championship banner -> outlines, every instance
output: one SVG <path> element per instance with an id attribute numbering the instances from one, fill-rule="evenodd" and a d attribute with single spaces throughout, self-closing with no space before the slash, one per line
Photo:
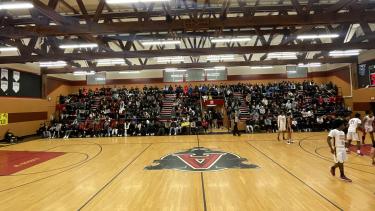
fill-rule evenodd
<path id="1" fill-rule="evenodd" d="M 0 113 L 0 125 L 7 125 L 8 123 L 8 113 Z"/>
<path id="2" fill-rule="evenodd" d="M 16 71 L 13 71 L 13 77 L 14 81 L 18 82 L 20 79 L 20 72 Z"/>
<path id="3" fill-rule="evenodd" d="M 4 93 L 5 92 L 8 90 L 8 81 L 1 81 L 1 89 Z"/>
<path id="4" fill-rule="evenodd" d="M 4 80 L 8 80 L 8 69 L 1 69 L 1 80 L 6 79 Z"/>
<path id="5" fill-rule="evenodd" d="M 20 84 L 17 82 L 13 82 L 13 91 L 16 93 L 18 93 L 20 88 Z"/>

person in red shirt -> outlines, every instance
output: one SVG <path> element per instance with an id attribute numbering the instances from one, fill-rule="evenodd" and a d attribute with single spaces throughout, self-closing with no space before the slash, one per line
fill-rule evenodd
<path id="1" fill-rule="evenodd" d="M 188 86 L 186 85 L 185 84 L 183 92 L 185 96 L 186 94 L 187 96 L 188 90 Z"/>
<path id="2" fill-rule="evenodd" d="M 324 102 L 323 98 L 320 94 L 319 99 L 319 103 L 321 106 Z"/>
<path id="3" fill-rule="evenodd" d="M 205 132 L 205 134 L 207 134 L 208 126 L 208 121 L 205 119 L 203 119 L 202 124 L 202 126 Z"/>

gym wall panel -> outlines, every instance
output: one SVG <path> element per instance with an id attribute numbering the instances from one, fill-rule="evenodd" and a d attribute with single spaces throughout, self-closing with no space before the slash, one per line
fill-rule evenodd
<path id="1" fill-rule="evenodd" d="M 0 97 L 0 112 L 9 114 L 9 125 L 0 126 L 0 139 L 3 139 L 5 132 L 9 130 L 18 136 L 22 136 L 35 134 L 35 132 L 39 127 L 40 124 L 47 120 L 49 111 L 51 114 L 55 109 L 49 109 L 50 103 L 52 103 L 44 99 L 24 98 Z M 14 121 L 11 119 L 15 118 Z"/>
<path id="2" fill-rule="evenodd" d="M 353 91 L 353 102 L 357 103 L 362 102 L 370 103 L 371 102 L 375 102 L 375 87 L 371 88 L 366 88 L 358 89 Z"/>
<path id="3" fill-rule="evenodd" d="M 50 82 L 46 91 L 48 91 L 46 99 L 34 98 L 1 97 L 0 98 L 0 113 L 9 113 L 9 117 L 10 123 L 4 126 L 0 126 L 0 139 L 3 139 L 4 134 L 8 129 L 14 133 L 18 136 L 23 136 L 35 134 L 36 131 L 43 122 L 49 121 L 54 114 L 57 102 L 60 95 L 67 95 L 72 92 L 70 85 L 65 85 L 66 81 L 57 80 L 53 80 L 52 82 L 47 79 L 47 83 Z M 14 117 L 16 118 L 14 121 Z"/>

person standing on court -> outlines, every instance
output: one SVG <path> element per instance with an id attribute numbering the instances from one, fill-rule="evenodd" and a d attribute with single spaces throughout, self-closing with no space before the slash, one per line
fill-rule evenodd
<path id="1" fill-rule="evenodd" d="M 357 154 L 362 156 L 363 155 L 360 150 L 361 148 L 361 140 L 360 142 L 358 131 L 361 127 L 362 122 L 360 119 L 360 114 L 358 113 L 356 113 L 354 118 L 350 119 L 349 122 L 349 126 L 347 135 L 347 139 L 349 142 L 349 146 L 350 146 L 352 141 L 356 141 L 357 143 Z"/>
<path id="2" fill-rule="evenodd" d="M 283 135 L 283 140 L 285 140 L 286 123 L 286 117 L 284 112 L 283 110 L 277 118 L 278 132 L 278 141 L 280 141 L 280 133 L 284 134 Z"/>
<path id="3" fill-rule="evenodd" d="M 336 119 L 335 121 L 334 119 L 333 125 L 335 129 L 332 129 L 329 133 L 327 138 L 327 142 L 329 146 L 330 150 L 333 155 L 335 164 L 331 167 L 330 172 L 332 176 L 335 176 L 335 171 L 337 167 L 339 168 L 340 172 L 340 179 L 345 181 L 348 182 L 352 182 L 352 180 L 346 177 L 344 171 L 344 163 L 347 159 L 346 149 L 345 148 L 347 144 L 346 141 L 345 137 L 345 133 L 342 131 L 346 128 L 345 127 L 344 121 L 340 119 Z"/>
<path id="4" fill-rule="evenodd" d="M 362 144 L 365 144 L 365 140 L 367 132 L 369 134 L 373 144 L 374 142 L 374 140 L 373 131 L 374 133 L 373 126 L 375 118 L 372 112 L 370 111 L 366 111 L 366 115 L 363 119 L 364 133 L 363 131 L 362 140 Z"/>
<path id="5" fill-rule="evenodd" d="M 241 135 L 238 129 L 239 116 L 237 112 L 237 110 L 234 116 L 234 123 L 233 132 L 233 136 L 235 136 L 237 134 L 239 136 Z"/>
<path id="6" fill-rule="evenodd" d="M 293 119 L 292 120 L 292 115 L 293 114 L 289 113 L 288 112 L 286 122 L 287 128 L 286 128 L 288 135 L 287 145 L 288 144 L 289 144 L 293 143 L 292 138 L 292 131 L 293 131 L 292 127 L 292 123 Z"/>
<path id="7" fill-rule="evenodd" d="M 372 142 L 372 147 L 371 151 L 372 159 L 372 165 L 375 165 L 375 145 L 374 132 L 375 118 L 373 112 L 367 110 L 365 118 L 363 120 L 364 130 L 362 140 L 362 144 L 364 144 L 365 138 L 367 133 L 369 134 Z"/>

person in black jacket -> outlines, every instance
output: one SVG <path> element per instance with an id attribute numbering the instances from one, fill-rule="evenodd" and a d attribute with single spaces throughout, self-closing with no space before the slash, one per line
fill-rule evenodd
<path id="1" fill-rule="evenodd" d="M 12 133 L 8 130 L 7 131 L 5 134 L 4 140 L 9 143 L 13 143 L 17 141 L 17 137 Z"/>

